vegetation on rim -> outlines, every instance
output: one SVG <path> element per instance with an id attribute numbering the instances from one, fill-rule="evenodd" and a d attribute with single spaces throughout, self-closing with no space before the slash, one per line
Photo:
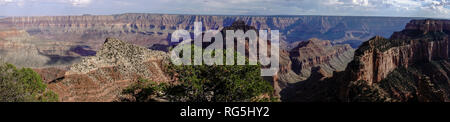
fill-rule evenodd
<path id="1" fill-rule="evenodd" d="M 14 65 L 10 64 L 0 64 L 0 101 L 3 102 L 54 102 L 58 101 L 58 95 L 47 88 L 47 85 L 43 83 L 41 77 L 35 72 L 32 69 L 28 68 L 17 69 Z"/>
<path id="2" fill-rule="evenodd" d="M 178 65 L 170 63 L 166 65 L 166 71 L 169 75 L 178 79 L 176 83 L 170 84 L 162 83 L 158 84 L 144 79 L 139 80 L 137 84 L 133 85 L 126 89 L 125 89 L 123 93 L 132 95 L 137 102 L 155 101 L 148 97 L 158 97 L 172 101 L 195 102 L 260 102 L 277 101 L 277 99 L 272 96 L 273 88 L 269 82 L 263 80 L 260 74 L 261 70 L 261 65 Z M 216 55 L 213 51 L 211 55 Z M 239 54 L 235 53 L 235 57 Z M 248 59 L 245 60 L 248 64 Z"/>

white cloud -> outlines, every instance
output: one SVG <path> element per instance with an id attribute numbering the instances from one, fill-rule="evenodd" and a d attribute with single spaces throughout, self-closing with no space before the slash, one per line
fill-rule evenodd
<path id="1" fill-rule="evenodd" d="M 4 5 L 5 4 L 14 2 L 14 0 L 0 0 L 0 5 Z"/>
<path id="2" fill-rule="evenodd" d="M 250 14 L 254 13 L 259 14 L 314 14 L 337 15 L 359 15 L 368 16 L 372 15 L 377 16 L 413 16 L 436 17 L 443 17 L 450 18 L 450 0 L 189 0 L 189 3 L 184 0 L 166 0 L 170 6 L 174 6 L 183 10 L 187 13 L 196 14 L 196 13 L 205 14 Z M 180 5 L 174 5 L 175 3 Z"/>
<path id="3" fill-rule="evenodd" d="M 422 10 L 431 14 L 445 16 L 445 15 L 449 16 L 450 12 L 450 1 L 442 0 L 423 0 L 424 6 L 420 7 L 421 9 Z"/>
<path id="4" fill-rule="evenodd" d="M 166 13 L 193 14 L 273 14 L 279 15 L 283 14 L 310 15 L 337 15 L 388 16 L 412 16 L 435 17 L 441 17 L 450 18 L 450 0 L 94 0 L 9 0 L 0 0 L 0 5 L 13 6 L 23 7 L 45 5 L 63 9 L 69 6 L 82 7 L 87 9 L 78 9 L 65 10 L 71 13 L 87 13 L 88 10 L 95 14 L 99 11 L 106 13 L 110 12 L 115 14 L 118 12 L 143 12 Z M 76 12 L 76 10 L 83 11 L 85 12 Z"/>
<path id="5" fill-rule="evenodd" d="M 72 5 L 75 6 L 84 6 L 89 4 L 93 1 L 89 0 L 69 0 L 69 3 L 70 1 Z"/>
<path id="6" fill-rule="evenodd" d="M 32 3 L 30 2 L 37 3 L 48 3 L 71 4 L 73 6 L 83 6 L 88 5 L 92 3 L 92 0 L 0 0 L 0 5 L 4 5 L 9 4 L 15 5 L 20 7 L 25 5 L 27 3 Z"/>
<path id="7" fill-rule="evenodd" d="M 363 6 L 369 6 L 369 4 L 368 0 L 352 0 L 352 3 L 356 5 Z"/>

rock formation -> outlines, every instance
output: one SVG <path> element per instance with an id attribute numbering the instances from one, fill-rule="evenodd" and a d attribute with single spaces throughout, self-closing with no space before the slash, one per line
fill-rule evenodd
<path id="1" fill-rule="evenodd" d="M 449 47 L 450 21 L 446 20 L 414 20 L 409 23 L 403 31 L 395 33 L 390 39 L 385 39 L 381 37 L 376 37 L 363 44 L 356 52 L 354 61 L 348 65 L 348 77 L 351 82 L 349 83 L 350 87 L 355 84 L 362 84 L 357 82 L 362 82 L 370 87 L 380 87 L 380 91 L 387 92 L 384 100 L 405 101 L 448 101 L 450 97 L 449 83 L 450 79 L 447 77 L 448 67 L 447 63 L 449 59 Z M 343 93 L 344 100 L 350 100 L 354 97 L 359 97 L 352 94 L 351 88 L 349 89 L 344 88 Z M 430 88 L 423 88 L 424 77 L 426 80 L 428 87 L 435 86 L 435 93 L 424 93 L 423 90 L 430 90 Z M 441 98 L 423 98 L 424 95 L 437 95 Z M 402 86 L 401 84 L 412 83 L 407 86 Z M 432 72 L 436 74 L 429 74 Z M 395 84 L 396 81 L 400 83 Z M 402 89 L 399 88 L 406 87 Z"/>
<path id="2" fill-rule="evenodd" d="M 407 24 L 406 29 L 402 31 L 394 33 L 390 39 L 386 39 L 382 37 L 375 37 L 364 43 L 355 51 L 355 55 L 353 61 L 349 63 L 344 72 L 336 72 L 334 77 L 326 79 L 313 84 L 324 89 L 315 91 L 310 89 L 304 89 L 307 85 L 298 84 L 290 89 L 298 90 L 291 94 L 287 90 L 283 93 L 289 94 L 284 99 L 288 101 L 346 101 L 397 102 L 420 101 L 424 102 L 431 101 L 449 101 L 450 95 L 450 79 L 448 76 L 450 66 L 448 62 L 449 52 L 449 40 L 450 28 L 448 20 L 414 20 Z M 320 92 L 315 96 L 307 96 L 312 92 Z"/>
<path id="3" fill-rule="evenodd" d="M 264 29 L 279 30 L 282 34 L 282 40 L 288 42 L 305 41 L 311 38 L 318 38 L 322 40 L 332 40 L 333 43 L 346 43 L 350 41 L 354 47 L 359 45 L 361 42 L 366 40 L 375 35 L 380 35 L 386 37 L 390 36 L 392 32 L 401 30 L 404 26 L 411 18 L 366 17 L 349 17 L 327 16 L 212 16 L 190 15 L 175 15 L 153 14 L 119 14 L 117 15 L 91 16 L 56 16 L 34 17 L 12 17 L 0 19 L 0 23 L 4 23 L 8 25 L 13 25 L 19 29 L 23 29 L 33 35 L 53 40 L 70 41 L 81 41 L 96 49 L 100 49 L 103 38 L 110 37 L 116 37 L 123 40 L 127 40 L 138 45 L 149 47 L 155 44 L 163 44 L 167 45 L 167 39 L 174 30 L 181 29 L 185 29 L 192 32 L 194 28 L 194 22 L 198 21 L 202 21 L 205 30 L 212 29 L 220 29 L 230 25 L 237 20 L 243 20 L 245 23 L 258 29 Z"/>
<path id="4" fill-rule="evenodd" d="M 309 78 L 311 74 L 311 70 L 314 68 L 321 68 L 324 76 L 331 77 L 333 71 L 341 71 L 345 70 L 346 65 L 350 62 L 353 57 L 354 49 L 349 46 L 351 45 L 332 45 L 330 41 L 324 41 L 316 39 L 311 39 L 308 41 L 300 42 L 297 47 L 288 51 L 284 49 L 280 49 L 280 69 L 276 76 L 264 78 L 270 82 L 272 82 L 275 89 L 275 94 L 278 95 L 281 90 L 285 88 L 288 84 L 303 81 Z M 243 30 L 245 33 L 249 30 L 255 30 L 258 35 L 258 32 L 256 28 L 250 25 L 246 25 L 244 21 L 238 20 L 231 25 L 225 27 L 220 31 L 225 41 L 226 40 L 226 30 Z M 249 56 L 248 43 L 246 43 L 246 56 Z M 203 43 L 203 47 L 206 47 L 213 42 Z M 272 46 L 268 40 L 268 50 Z M 238 42 L 235 38 L 235 47 Z M 226 42 L 224 42 L 224 47 L 225 49 Z"/>
<path id="5" fill-rule="evenodd" d="M 117 100 L 122 89 L 141 78 L 149 79 L 149 80 L 157 82 L 167 82 L 169 80 L 164 73 L 162 67 L 168 56 L 165 52 L 149 50 L 145 48 L 137 46 L 112 38 L 107 38 L 103 47 L 97 52 L 96 56 L 88 57 L 84 58 L 80 63 L 75 64 L 66 72 L 64 76 L 53 81 L 49 84 L 49 88 L 56 92 L 58 94 L 61 101 L 112 101 Z"/>
<path id="6" fill-rule="evenodd" d="M 316 39 L 312 39 L 305 42 L 301 42 L 298 46 L 290 51 L 290 55 L 292 63 L 292 69 L 296 74 L 300 74 L 302 79 L 306 79 L 310 76 L 311 72 L 311 68 L 316 67 L 321 67 L 328 75 L 332 75 L 332 71 L 341 71 L 345 70 L 346 64 L 352 60 L 353 56 L 353 49 L 348 45 L 337 45 L 333 46 L 329 41 L 321 41 Z"/>
<path id="7" fill-rule="evenodd" d="M 343 71 L 346 67 L 349 62 L 353 59 L 353 55 L 354 49 L 347 45 L 333 45 L 328 41 L 324 41 L 316 39 L 311 39 L 311 40 L 303 42 L 298 43 L 298 45 L 290 51 L 280 50 L 280 69 L 276 77 L 275 83 L 279 85 L 274 87 L 278 95 L 280 91 L 281 91 L 293 84 L 307 80 L 314 74 L 313 69 L 320 69 L 321 75 L 325 77 L 329 77 L 333 76 L 333 72 L 338 71 Z"/>
<path id="8" fill-rule="evenodd" d="M 165 55 L 162 51 L 148 51 L 144 48 L 167 49 L 172 32 L 178 29 L 185 29 L 193 32 L 195 21 L 203 21 L 203 30 L 212 29 L 221 29 L 230 25 L 237 20 L 241 20 L 255 29 L 263 29 L 280 30 L 281 35 L 280 70 L 276 76 L 270 78 L 273 82 L 276 89 L 280 91 L 293 85 L 308 84 L 318 87 L 324 85 L 341 94 L 339 100 L 348 100 L 351 89 L 345 87 L 352 83 L 366 86 L 371 86 L 382 83 L 392 72 L 404 75 L 403 71 L 397 70 L 401 67 L 409 68 L 419 62 L 440 60 L 448 57 L 447 44 L 448 36 L 448 22 L 439 20 L 412 21 L 407 25 L 405 30 L 394 34 L 390 39 L 382 38 L 390 36 L 392 32 L 401 30 L 411 18 L 369 17 L 342 17 L 312 16 L 207 16 L 185 15 L 135 14 L 121 14 L 117 15 L 93 16 L 58 16 L 36 17 L 10 17 L 0 19 L 0 58 L 18 66 L 31 67 L 44 74 L 46 80 L 54 90 L 60 94 L 62 101 L 109 101 L 115 99 L 117 91 L 131 82 L 138 77 L 147 77 L 156 81 L 164 81 L 166 76 L 159 71 L 162 59 L 158 54 Z M 431 86 L 436 78 L 446 78 L 439 70 L 432 70 L 441 76 L 418 76 L 410 79 L 421 79 L 417 89 L 429 89 L 421 91 L 436 92 L 441 88 Z M 363 44 L 355 55 L 355 59 L 346 70 L 337 76 L 335 71 L 342 71 L 353 56 L 353 49 L 349 46 L 340 44 L 350 44 L 354 47 L 376 35 L 382 35 Z M 315 96 L 324 93 L 329 95 L 334 92 L 320 89 L 314 96 L 309 96 L 307 100 L 313 100 Z M 107 37 L 115 37 L 121 40 L 129 40 L 124 42 L 109 38 L 106 43 L 102 41 Z M 304 87 L 312 92 L 301 92 L 301 94 L 309 94 L 318 90 Z M 345 79 L 352 79 L 351 83 L 341 81 L 345 75 Z M 381 93 L 391 97 L 385 90 L 377 90 Z M 326 81 L 330 79 L 334 79 L 332 86 Z M 439 66 L 445 66 L 446 62 L 439 62 Z M 411 94 L 411 92 L 396 92 L 402 94 Z M 47 69 L 55 66 L 59 69 Z M 319 39 L 307 41 L 314 37 Z M 126 43 L 138 45 L 143 47 L 138 47 Z M 333 87 L 342 85 L 341 89 Z M 53 74 L 47 71 L 59 72 Z M 61 72 L 66 73 L 61 78 Z M 361 63 L 355 60 L 362 59 Z M 366 81 L 364 83 L 353 81 Z M 425 96 L 420 98 L 425 101 Z M 82 59 L 86 56 L 94 56 Z M 413 74 L 411 71 L 405 73 Z"/>
<path id="9" fill-rule="evenodd" d="M 30 17 L 9 17 L 0 19 L 0 50 L 5 50 L 0 56 L 7 57 L 7 61 L 18 66 L 40 68 L 52 67 L 56 66 L 65 69 L 72 64 L 79 62 L 82 57 L 87 56 L 93 56 L 103 45 L 103 40 L 108 37 L 114 37 L 123 40 L 127 40 L 129 43 L 139 45 L 147 48 L 167 51 L 171 34 L 178 29 L 183 29 L 193 32 L 194 26 L 194 22 L 199 21 L 203 22 L 203 30 L 212 29 L 221 29 L 230 25 L 235 21 L 240 20 L 256 29 L 262 29 L 279 30 L 281 34 L 280 44 L 282 48 L 288 51 L 296 46 L 297 42 L 306 41 L 312 38 L 318 38 L 322 40 L 331 40 L 332 45 L 349 43 L 353 47 L 358 46 L 361 42 L 366 40 L 375 35 L 390 36 L 392 32 L 401 30 L 403 27 L 411 18 L 366 17 L 339 17 L 317 16 L 217 16 L 183 15 L 145 14 L 116 14 L 118 15 L 80 16 L 52 16 Z M 2 47 L 6 42 L 18 44 L 35 45 L 32 49 L 24 51 L 17 47 Z M 10 57 L 17 55 L 22 56 L 22 53 L 31 55 L 20 57 Z M 40 60 L 28 60 L 27 57 L 35 57 Z"/>

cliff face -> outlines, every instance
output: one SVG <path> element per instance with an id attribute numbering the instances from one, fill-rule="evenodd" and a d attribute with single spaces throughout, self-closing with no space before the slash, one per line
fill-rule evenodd
<path id="1" fill-rule="evenodd" d="M 407 25 L 405 30 L 396 33 L 389 39 L 385 39 L 381 37 L 376 37 L 363 44 L 356 52 L 354 61 L 350 63 L 346 72 L 350 81 L 348 85 L 343 87 L 343 100 L 353 100 L 360 97 L 364 98 L 368 96 L 360 95 L 363 91 L 358 91 L 353 88 L 355 88 L 363 86 L 373 90 L 380 94 L 375 100 L 380 101 L 449 101 L 449 89 L 450 78 L 447 76 L 449 72 L 447 63 L 449 59 L 449 38 L 450 30 L 449 21 L 445 20 L 414 20 Z"/>
<path id="2" fill-rule="evenodd" d="M 346 70 L 345 69 L 348 63 L 353 59 L 354 49 L 347 45 L 333 45 L 328 41 L 319 40 L 315 39 L 308 40 L 310 41 L 301 42 L 294 48 L 290 51 L 280 50 L 280 70 L 277 75 L 277 81 L 278 87 L 275 88 L 279 94 L 283 97 L 288 94 L 290 94 L 285 91 L 293 92 L 297 92 L 290 87 L 295 86 L 295 85 L 309 80 L 313 82 L 318 82 L 324 78 L 328 78 L 334 76 L 333 72 Z"/>
<path id="3" fill-rule="evenodd" d="M 242 20 L 247 24 L 258 29 L 263 29 L 280 30 L 284 41 L 290 42 L 301 41 L 305 41 L 311 38 L 318 38 L 324 40 L 332 40 L 337 43 L 342 43 L 345 41 L 353 41 L 355 46 L 375 35 L 390 36 L 392 32 L 400 30 L 411 18 L 364 17 L 339 17 L 317 16 L 209 16 L 187 15 L 171 15 L 149 14 L 120 14 L 118 15 L 92 16 L 57 16 L 35 17 L 13 17 L 1 19 L 0 23 L 4 23 L 9 25 L 13 25 L 19 29 L 24 29 L 31 34 L 56 40 L 73 41 L 88 41 L 97 44 L 98 49 L 101 45 L 101 40 L 107 37 L 118 37 L 119 39 L 128 40 L 134 44 L 138 44 L 144 46 L 151 46 L 154 44 L 165 44 L 164 42 L 172 32 L 178 29 L 184 29 L 193 31 L 195 21 L 202 21 L 204 29 L 220 29 L 231 24 L 237 20 Z"/>
<path id="4" fill-rule="evenodd" d="M 57 66 L 63 68 L 80 61 L 81 57 L 86 56 L 93 56 L 103 45 L 103 40 L 108 37 L 113 37 L 122 40 L 127 40 L 127 42 L 155 50 L 162 50 L 166 51 L 170 45 L 168 41 L 175 30 L 180 29 L 185 29 L 193 32 L 194 26 L 194 22 L 199 21 L 203 22 L 203 30 L 212 29 L 221 29 L 230 25 L 237 20 L 242 20 L 244 23 L 257 29 L 263 29 L 280 30 L 280 44 L 282 49 L 289 50 L 296 47 L 296 42 L 309 40 L 311 38 L 318 38 L 322 40 L 329 40 L 334 45 L 339 44 L 350 43 L 352 47 L 358 46 L 361 42 L 366 40 L 375 35 L 389 36 L 392 32 L 400 30 L 411 18 L 364 17 L 339 17 L 317 16 L 216 16 L 182 15 L 142 14 L 120 14 L 116 15 L 86 16 L 52 16 L 30 17 L 9 17 L 0 19 L 0 50 L 5 50 L 0 55 L 9 62 L 18 66 L 41 68 Z M 25 51 L 21 51 L 20 45 L 29 45 L 33 47 Z M 28 60 L 27 57 L 35 57 L 40 60 Z M 30 54 L 29 56 L 19 57 L 13 57 L 16 55 L 23 55 Z M 8 48 L 1 46 L 9 44 Z M 13 42 L 16 46 L 10 46 Z"/>
<path id="5" fill-rule="evenodd" d="M 117 100 L 122 90 L 122 89 L 135 82 L 140 78 L 145 78 L 157 82 L 168 82 L 169 80 L 163 72 L 162 65 L 166 61 L 167 55 L 165 52 L 149 50 L 138 46 L 132 45 L 114 38 L 108 38 L 105 42 L 104 46 L 101 49 L 95 56 L 85 58 L 79 63 L 75 64 L 67 71 L 63 77 L 56 79 L 49 84 L 49 88 L 58 94 L 61 101 L 112 101 Z"/>
<path id="6" fill-rule="evenodd" d="M 419 31 L 425 34 L 429 32 L 444 32 L 448 33 L 450 30 L 450 23 L 449 21 L 441 20 L 414 20 L 407 24 L 405 30 L 402 32 L 409 31 Z M 395 38 L 399 35 L 399 33 L 403 33 L 401 32 L 397 33 L 396 36 L 393 37 Z"/>
<path id="7" fill-rule="evenodd" d="M 362 44 L 355 52 L 354 59 L 348 65 L 345 71 L 341 72 L 335 72 L 333 77 L 322 80 L 316 81 L 310 78 L 302 83 L 297 84 L 284 91 L 285 95 L 284 100 L 289 101 L 343 101 L 347 102 L 352 101 L 389 102 L 400 102 L 419 101 L 423 102 L 434 101 L 449 101 L 450 95 L 450 79 L 449 75 L 450 71 L 449 58 L 449 46 L 448 40 L 450 32 L 449 20 L 413 20 L 407 25 L 405 30 L 393 34 L 390 39 L 377 36 Z"/>
<path id="8" fill-rule="evenodd" d="M 388 73 L 399 67 L 407 67 L 413 64 L 423 62 L 429 62 L 433 60 L 448 60 L 449 52 L 448 34 L 450 34 L 447 28 L 450 28 L 448 21 L 430 20 L 424 20 L 420 21 L 416 20 L 408 24 L 405 30 L 401 32 L 394 33 L 391 39 L 385 39 L 382 37 L 376 37 L 363 44 L 356 52 L 355 61 L 360 62 L 359 71 L 354 80 L 363 80 L 368 82 L 369 84 L 376 83 L 387 77 Z M 413 37 L 409 36 L 411 31 L 415 33 Z"/>
<path id="9" fill-rule="evenodd" d="M 0 60 L 13 64 L 19 67 L 31 67 L 35 68 L 52 67 L 64 67 L 71 64 L 77 62 L 82 55 L 83 51 L 92 51 L 91 49 L 85 48 L 75 48 L 78 47 L 83 47 L 82 45 L 78 45 L 70 42 L 47 40 L 39 38 L 32 36 L 24 30 L 19 30 L 15 28 L 3 28 L 0 31 Z"/>
<path id="10" fill-rule="evenodd" d="M 333 46 L 329 41 L 321 41 L 316 39 L 312 39 L 305 42 L 301 42 L 298 46 L 290 51 L 290 55 L 292 63 L 292 68 L 295 73 L 300 74 L 304 79 L 308 78 L 311 73 L 311 68 L 316 67 L 321 67 L 328 75 L 332 75 L 332 71 L 341 71 L 345 70 L 346 64 L 352 60 L 353 56 L 353 49 L 348 45 L 337 45 Z"/>
<path id="11" fill-rule="evenodd" d="M 75 74 L 85 74 L 103 67 L 121 66 L 119 70 L 122 72 L 133 72 L 138 73 L 141 75 L 148 75 L 147 70 L 140 67 L 140 65 L 146 62 L 151 61 L 160 60 L 164 60 L 168 57 L 166 53 L 161 51 L 155 51 L 129 44 L 120 40 L 112 38 L 107 38 L 102 48 L 97 52 L 96 56 L 84 58 L 80 63 L 74 64 L 66 74 L 66 75 Z"/>
<path id="12" fill-rule="evenodd" d="M 285 88 L 290 84 L 306 80 L 311 76 L 311 71 L 315 68 L 320 68 L 324 76 L 331 77 L 334 71 L 341 71 L 345 70 L 346 65 L 350 62 L 353 57 L 354 50 L 349 44 L 343 45 L 334 45 L 329 41 L 323 41 L 315 38 L 307 41 L 297 43 L 297 46 L 289 51 L 285 49 L 280 49 L 279 55 L 280 61 L 280 67 L 279 71 L 275 76 L 271 77 L 267 77 L 266 80 L 272 82 L 277 96 L 281 90 Z M 244 21 L 236 21 L 230 26 L 224 27 L 221 31 L 222 35 L 225 39 L 226 30 L 243 30 L 244 32 L 250 30 L 256 30 L 256 28 L 250 25 L 246 25 Z M 268 52 L 270 53 L 271 44 L 268 41 Z M 248 56 L 248 43 L 246 43 L 246 56 Z M 204 48 L 211 43 L 203 43 Z M 235 39 L 235 44 L 240 42 Z"/>

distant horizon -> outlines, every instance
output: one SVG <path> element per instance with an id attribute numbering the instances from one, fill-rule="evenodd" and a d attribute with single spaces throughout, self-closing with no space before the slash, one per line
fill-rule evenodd
<path id="1" fill-rule="evenodd" d="M 300 15 L 274 15 L 248 15 L 244 14 L 240 15 L 236 14 L 186 14 L 166 13 L 117 13 L 115 14 L 77 14 L 57 15 L 40 15 L 20 16 L 8 16 L 0 15 L 0 17 L 6 18 L 11 17 L 39 17 L 58 16 L 110 16 L 115 15 L 134 14 L 143 14 L 162 15 L 183 15 L 202 16 L 266 16 L 271 17 L 269 16 L 274 16 L 278 17 L 283 16 L 289 17 L 290 16 L 294 17 L 297 16 L 317 16 L 336 17 L 377 17 L 384 18 L 382 17 L 391 18 L 419 18 L 428 19 L 426 18 L 435 19 L 450 19 L 450 18 L 446 18 L 428 17 L 424 17 L 404 16 L 384 16 L 372 15 L 374 16 L 368 15 L 323 15 L 306 14 Z"/>
<path id="2" fill-rule="evenodd" d="M 297 16 L 313 15 L 322 16 L 351 16 L 398 17 L 443 18 L 450 19 L 450 1 L 446 0 L 353 0 L 188 0 L 190 1 L 182 0 L 0 0 L 0 16 L 5 16 L 9 17 L 16 16 L 59 16 L 91 14 L 94 15 L 108 15 L 124 13 L 156 13 L 186 15 L 226 15 L 235 16 L 239 15 L 272 16 L 276 15 Z"/>

